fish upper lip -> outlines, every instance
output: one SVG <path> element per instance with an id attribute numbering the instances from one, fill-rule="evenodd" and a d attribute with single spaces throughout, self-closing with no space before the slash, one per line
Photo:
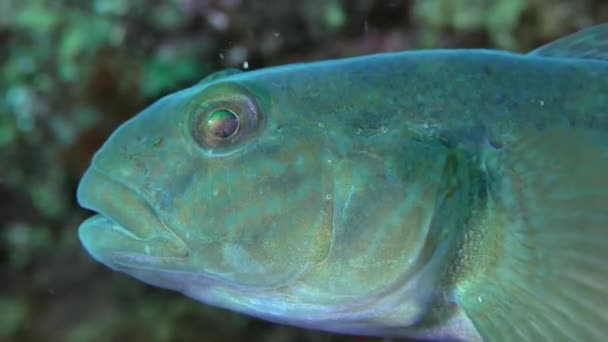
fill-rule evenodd
<path id="1" fill-rule="evenodd" d="M 151 217 L 154 217 L 160 226 L 164 226 L 154 211 L 152 206 L 134 190 L 131 186 L 93 165 L 91 165 L 82 178 L 77 190 L 77 199 L 80 206 L 95 212 L 124 229 L 139 240 L 143 240 L 144 236 L 139 236 L 134 228 L 137 226 L 137 222 L 130 222 L 124 216 L 124 207 L 128 205 L 135 205 L 138 210 L 142 210 Z M 89 186 L 85 183 L 95 176 L 97 182 L 101 181 L 107 183 L 102 186 Z M 121 199 L 126 199 L 129 203 L 124 203 L 115 199 L 113 195 L 120 195 Z M 90 192 L 97 188 L 98 194 L 105 194 L 105 196 L 96 196 Z"/>

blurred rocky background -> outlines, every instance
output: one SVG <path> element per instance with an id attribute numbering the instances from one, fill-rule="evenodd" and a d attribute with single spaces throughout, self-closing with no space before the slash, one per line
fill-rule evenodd
<path id="1" fill-rule="evenodd" d="M 0 275 L 0 341 L 371 341 L 375 339 L 333 335 L 274 325 L 203 305 L 171 292 L 153 288 L 109 270 L 91 260 L 79 245 L 76 233 L 77 225 L 90 214 L 78 208 L 74 198 L 76 184 L 93 153 L 115 127 L 161 96 L 194 83 L 212 71 L 227 67 L 253 69 L 271 65 L 417 48 L 454 47 L 485 47 L 524 51 L 574 31 L 608 19 L 608 2 L 601 0 L 416 0 L 405 1 L 339 0 L 277 1 L 210 0 L 1 0 L 0 5 Z"/>

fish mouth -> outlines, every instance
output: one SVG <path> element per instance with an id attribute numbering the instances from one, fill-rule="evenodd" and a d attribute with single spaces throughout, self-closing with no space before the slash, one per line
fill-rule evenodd
<path id="1" fill-rule="evenodd" d="M 170 229 L 164 223 L 158 216 L 152 206 L 147 203 L 137 191 L 126 184 L 111 177 L 103 171 L 91 166 L 84 174 L 77 190 L 77 198 L 80 205 L 98 213 L 82 222 L 78 230 L 79 239 L 86 250 L 96 260 L 114 269 L 139 268 L 177 268 L 179 264 L 184 262 L 189 253 L 188 247 L 184 241 Z"/>

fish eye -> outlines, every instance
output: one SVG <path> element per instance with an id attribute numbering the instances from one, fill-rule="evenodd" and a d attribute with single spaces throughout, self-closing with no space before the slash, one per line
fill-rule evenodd
<path id="1" fill-rule="evenodd" d="M 228 153 L 242 144 L 260 124 L 260 111 L 256 100 L 245 88 L 235 84 L 223 84 L 213 86 L 205 90 L 195 99 L 190 123 L 190 131 L 193 138 L 202 149 L 215 153 Z"/>
<path id="2" fill-rule="evenodd" d="M 232 111 L 225 109 L 221 109 L 215 111 L 208 115 L 207 119 L 205 123 L 205 130 L 210 134 L 220 139 L 228 138 L 234 135 L 237 131 L 239 127 L 239 120 L 237 116 Z"/>

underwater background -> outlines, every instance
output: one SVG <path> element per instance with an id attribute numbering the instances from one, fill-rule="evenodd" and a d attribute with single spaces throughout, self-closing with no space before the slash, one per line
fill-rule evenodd
<path id="1" fill-rule="evenodd" d="M 94 152 L 114 128 L 163 95 L 194 84 L 210 72 L 228 67 L 254 69 L 266 66 L 418 48 L 482 47 L 526 51 L 579 29 L 608 20 L 608 2 L 601 0 L 436 0 L 384 1 L 362 0 L 255 1 L 235 0 L 0 0 L 0 273 L 0 341 L 360 341 L 374 341 L 378 339 L 335 335 L 275 325 L 198 303 L 177 293 L 151 287 L 93 261 L 80 245 L 76 227 L 91 214 L 76 206 L 75 187 Z"/>

